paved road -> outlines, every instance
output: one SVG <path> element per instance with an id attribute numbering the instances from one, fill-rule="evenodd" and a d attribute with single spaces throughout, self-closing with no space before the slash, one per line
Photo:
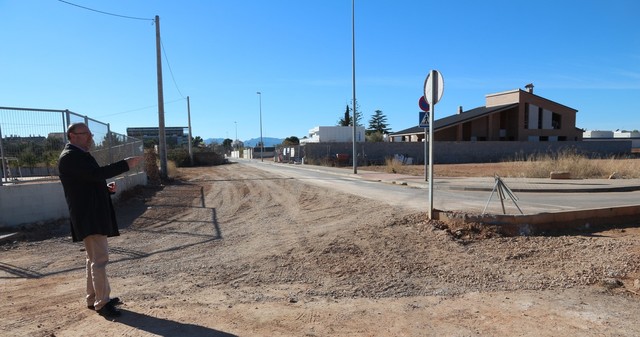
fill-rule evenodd
<path id="1" fill-rule="evenodd" d="M 530 214 L 636 205 L 640 205 L 640 179 L 601 179 L 575 180 L 521 179 L 503 178 L 503 183 L 510 189 L 517 200 L 505 199 L 504 203 L 507 214 L 520 214 L 516 203 L 524 214 Z M 303 165 L 282 164 L 252 160 L 233 160 L 239 163 L 320 186 L 373 199 L 384 201 L 388 204 L 402 206 L 415 211 L 428 211 L 428 183 L 421 177 L 374 172 L 358 169 L 358 174 L 353 174 L 353 167 L 338 168 Z M 496 180 L 492 178 L 435 178 L 434 182 L 433 203 L 435 209 L 450 211 L 481 212 L 486 208 L 486 213 L 503 214 L 499 194 L 493 191 Z"/>

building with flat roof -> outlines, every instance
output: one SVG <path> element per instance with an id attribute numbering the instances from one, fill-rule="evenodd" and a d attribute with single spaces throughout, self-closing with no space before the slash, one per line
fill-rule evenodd
<path id="1" fill-rule="evenodd" d="M 317 126 L 309 130 L 308 138 L 304 138 L 300 140 L 300 144 L 311 143 L 325 143 L 330 142 L 334 143 L 339 142 L 353 142 L 353 127 L 349 126 Z M 365 141 L 365 128 L 362 126 L 356 126 L 356 143 Z"/>
<path id="2" fill-rule="evenodd" d="M 188 144 L 188 127 L 165 127 L 165 139 L 168 145 L 177 145 Z M 131 127 L 127 129 L 127 136 L 134 137 L 140 139 L 144 141 L 151 140 L 159 140 L 159 127 Z"/>

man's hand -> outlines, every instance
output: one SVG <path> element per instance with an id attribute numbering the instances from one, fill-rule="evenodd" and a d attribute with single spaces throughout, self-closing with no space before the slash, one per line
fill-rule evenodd
<path id="1" fill-rule="evenodd" d="M 116 193 L 116 188 L 117 190 L 116 184 L 115 182 L 111 182 L 107 184 L 107 186 L 110 194 L 111 193 Z"/>
<path id="2" fill-rule="evenodd" d="M 125 160 L 127 163 L 129 167 L 129 169 L 131 169 L 137 166 L 142 159 L 144 157 L 140 156 L 134 156 L 136 157 L 131 157 L 125 158 Z"/>

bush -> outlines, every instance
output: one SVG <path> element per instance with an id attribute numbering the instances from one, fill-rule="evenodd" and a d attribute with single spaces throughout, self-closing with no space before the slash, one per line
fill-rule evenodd
<path id="1" fill-rule="evenodd" d="M 399 173 L 403 171 L 402 168 L 403 164 L 399 161 L 394 159 L 395 158 L 386 158 L 385 161 L 385 167 L 384 171 L 387 173 Z"/>
<path id="2" fill-rule="evenodd" d="M 146 172 L 149 183 L 152 184 L 157 185 L 161 183 L 160 172 L 158 165 L 158 155 L 151 149 L 146 149 L 144 155 L 144 166 L 145 164 L 144 171 Z"/>
<path id="3" fill-rule="evenodd" d="M 167 151 L 167 159 L 174 162 L 177 168 L 178 167 L 186 167 L 191 166 L 189 153 L 187 149 L 177 148 L 173 149 L 171 149 Z"/>

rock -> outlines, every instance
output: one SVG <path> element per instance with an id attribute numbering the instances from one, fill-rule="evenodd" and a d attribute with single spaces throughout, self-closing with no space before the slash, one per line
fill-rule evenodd
<path id="1" fill-rule="evenodd" d="M 633 283 L 633 286 L 635 290 L 640 290 L 640 279 L 635 279 Z"/>
<path id="2" fill-rule="evenodd" d="M 617 172 L 613 172 L 609 177 L 608 179 L 618 179 L 620 178 L 618 173 Z"/>
<path id="3" fill-rule="evenodd" d="M 607 279 L 603 279 L 601 283 L 606 288 L 612 289 L 621 287 L 623 284 L 620 280 L 613 278 L 605 278 Z"/>
<path id="4" fill-rule="evenodd" d="M 552 171 L 550 174 L 550 179 L 570 179 L 570 172 L 564 171 Z"/>

